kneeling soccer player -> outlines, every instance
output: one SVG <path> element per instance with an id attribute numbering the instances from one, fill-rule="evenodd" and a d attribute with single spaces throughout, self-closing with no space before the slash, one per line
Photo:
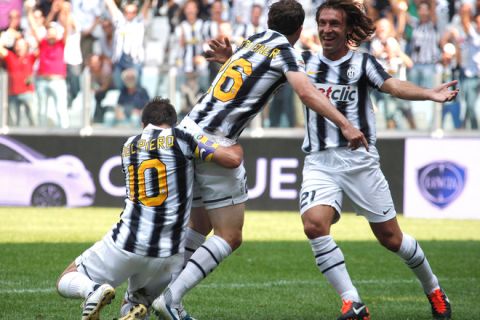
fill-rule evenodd
<path id="1" fill-rule="evenodd" d="M 177 121 L 177 116 L 174 108 L 167 99 L 155 98 L 146 105 L 142 114 L 143 132 L 139 135 L 130 137 L 123 146 L 122 157 L 122 166 L 125 177 L 127 192 L 124 209 L 118 223 L 98 242 L 81 254 L 67 267 L 58 280 L 57 289 L 60 295 L 69 298 L 84 298 L 82 320 L 99 319 L 100 310 L 115 297 L 115 288 L 128 279 L 128 286 L 121 311 L 121 320 L 144 319 L 153 300 L 163 291 L 170 281 L 173 274 L 180 271 L 183 261 L 185 230 L 191 208 L 194 158 L 212 161 L 227 168 L 235 168 L 241 164 L 244 152 L 238 144 L 228 147 L 222 147 L 212 143 L 204 136 L 190 133 L 174 127 Z"/>

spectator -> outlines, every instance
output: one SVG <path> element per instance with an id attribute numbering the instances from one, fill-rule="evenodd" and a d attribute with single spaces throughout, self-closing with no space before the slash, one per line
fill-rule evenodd
<path id="1" fill-rule="evenodd" d="M 462 85 L 466 106 L 465 117 L 463 121 L 463 126 L 466 127 L 470 121 L 470 129 L 478 129 L 478 122 L 475 109 L 479 101 L 480 93 L 479 94 L 480 86 L 480 10 L 476 10 L 475 16 L 473 13 L 472 4 L 466 3 L 462 5 L 460 10 L 461 22 L 466 36 L 465 43 L 466 55 L 464 65 L 464 76 L 462 80 Z M 472 14 L 474 16 L 472 22 Z"/>
<path id="2" fill-rule="evenodd" d="M 142 68 L 145 54 L 143 45 L 145 33 L 145 23 L 150 5 L 150 0 L 145 0 L 142 7 L 141 14 L 138 16 L 138 9 L 137 5 L 132 3 L 125 5 L 123 14 L 117 6 L 114 0 L 104 0 L 111 15 L 114 26 L 114 44 L 112 60 L 114 65 L 113 70 L 113 78 L 116 88 L 122 88 L 121 74 L 125 69 L 134 68 L 137 73 L 137 81 L 141 80 Z"/>
<path id="3" fill-rule="evenodd" d="M 202 28 L 203 28 L 203 37 L 206 43 L 207 42 L 212 39 L 217 39 L 219 34 L 219 30 L 220 26 L 223 21 L 222 17 L 223 9 L 223 5 L 221 0 L 215 0 L 210 7 L 210 17 L 204 21 Z"/>
<path id="4" fill-rule="evenodd" d="M 112 58 L 114 51 L 114 29 L 112 21 L 108 19 L 103 19 L 101 23 L 102 28 L 102 32 L 99 38 L 99 48 L 96 53 L 96 54 L 101 56 L 105 63 L 107 61 L 113 65 Z"/>
<path id="5" fill-rule="evenodd" d="M 32 28 L 30 25 L 30 23 L 35 25 L 35 29 L 38 37 L 43 39 L 46 35 L 47 31 L 45 24 L 46 19 L 41 10 L 37 8 L 33 10 L 32 16 L 33 20 L 28 22 L 30 27 L 25 33 L 25 37 L 29 45 L 31 50 L 38 49 L 38 43 L 35 36 L 33 35 Z"/>
<path id="6" fill-rule="evenodd" d="M 39 53 L 39 64 L 36 81 L 36 89 L 38 98 L 39 114 L 39 125 L 43 126 L 47 126 L 48 104 L 49 97 L 53 99 L 55 109 L 57 118 L 57 123 L 60 127 L 65 128 L 69 127 L 69 120 L 67 104 L 66 65 L 64 61 L 64 53 L 66 37 L 69 33 L 69 24 L 65 25 L 65 20 L 60 18 L 60 23 L 63 24 L 64 30 L 62 38 L 58 39 L 59 31 L 58 24 L 53 22 L 48 24 L 46 36 L 41 38 L 34 20 L 32 7 L 28 7 L 28 18 L 32 32 L 38 43 Z M 53 11 L 58 14 L 62 9 L 62 0 L 55 0 L 52 7 Z"/>
<path id="7" fill-rule="evenodd" d="M 223 4 L 221 0 L 215 0 L 210 7 L 210 19 L 206 20 L 203 24 L 203 31 L 204 47 L 207 48 L 203 50 L 208 50 L 208 41 L 215 39 L 217 40 L 222 39 L 226 36 L 228 37 L 232 36 L 224 33 L 228 33 L 228 27 L 226 26 L 228 23 L 223 21 L 222 17 L 223 9 L 224 9 Z M 208 82 L 211 83 L 217 74 L 219 70 L 221 65 L 216 62 L 208 62 Z"/>
<path id="8" fill-rule="evenodd" d="M 80 43 L 82 56 L 84 61 L 88 61 L 89 57 L 93 54 L 93 46 L 96 39 L 94 32 L 97 27 L 101 21 L 100 17 L 102 13 L 103 4 L 103 0 L 72 0 L 72 9 L 79 27 L 81 34 L 81 38 Z"/>
<path id="9" fill-rule="evenodd" d="M 72 13 L 72 7 L 70 2 L 66 1 L 63 3 L 59 18 L 63 20 L 65 25 L 68 25 L 66 32 L 67 31 L 64 54 L 64 58 L 67 68 L 67 93 L 68 107 L 72 107 L 73 101 L 77 96 L 80 91 L 80 82 L 83 60 L 81 48 L 81 33 L 77 23 L 74 19 Z"/>
<path id="10" fill-rule="evenodd" d="M 385 18 L 381 18 L 375 22 L 376 30 L 375 36 L 371 40 L 370 52 L 379 62 L 390 75 L 401 80 L 406 80 L 406 69 L 413 66 L 412 60 L 401 50 L 400 45 L 396 39 L 393 26 L 389 20 Z M 409 101 L 395 98 L 388 94 L 378 91 L 374 91 L 375 99 L 378 105 L 382 106 L 387 129 L 392 129 L 400 127 L 395 117 L 398 110 L 403 115 L 411 129 L 416 129 L 416 124 L 413 115 L 411 106 Z"/>
<path id="11" fill-rule="evenodd" d="M 127 69 L 122 72 L 121 76 L 123 84 L 119 98 L 113 114 L 110 112 L 105 114 L 105 124 L 110 127 L 118 125 L 127 125 L 135 128 L 139 128 L 141 123 L 140 121 L 142 109 L 150 98 L 145 88 L 139 86 L 136 71 L 135 69 L 131 68 L 132 69 Z"/>
<path id="12" fill-rule="evenodd" d="M 423 87 L 433 87 L 434 85 L 433 81 L 435 73 L 435 64 L 439 59 L 439 35 L 436 28 L 435 10 L 431 8 L 431 3 L 427 1 L 421 1 L 418 7 L 419 21 L 413 29 L 412 38 L 410 42 L 411 52 L 411 57 L 414 64 L 409 74 L 411 82 Z"/>
<path id="13" fill-rule="evenodd" d="M 0 12 L 3 14 L 0 14 L 0 30 L 3 30 L 8 27 L 10 23 L 9 18 L 10 17 L 3 13 L 5 13 L 14 11 L 15 10 L 18 12 L 22 12 L 22 0 L 4 0 L 0 1 Z"/>
<path id="14" fill-rule="evenodd" d="M 9 110 L 14 110 L 15 116 L 15 125 L 18 126 L 21 124 L 21 115 L 20 111 L 22 104 L 25 108 L 25 113 L 30 126 L 34 125 L 31 108 L 32 108 L 33 96 L 34 89 L 33 82 L 33 65 L 37 55 L 28 52 L 28 44 L 22 37 L 16 40 L 14 47 L 14 52 L 8 50 L 0 45 L 0 56 L 5 62 L 8 75 L 9 91 L 8 90 Z M 10 118 L 12 118 L 10 112 L 9 112 Z M 12 120 L 9 124 L 13 124 Z"/>
<path id="15" fill-rule="evenodd" d="M 257 3 L 262 5 L 266 2 L 254 0 L 233 0 L 232 10 L 233 16 L 234 14 L 233 21 L 234 25 L 247 24 L 251 19 L 250 15 L 251 13 L 251 9 L 254 3 Z"/>
<path id="16" fill-rule="evenodd" d="M 234 42 L 239 45 L 247 38 L 254 34 L 259 33 L 267 29 L 265 26 L 261 24 L 261 20 L 263 13 L 263 6 L 259 4 L 253 4 L 251 7 L 250 19 L 248 22 L 240 24 L 235 28 L 234 37 Z"/>
<path id="17" fill-rule="evenodd" d="M 292 88 L 289 84 L 285 84 L 275 93 L 271 102 L 269 106 L 268 114 L 269 118 L 268 126 L 273 127 L 295 127 L 294 97 L 294 93 Z"/>
<path id="18" fill-rule="evenodd" d="M 176 35 L 179 44 L 178 61 L 181 71 L 179 78 L 180 89 L 182 93 L 182 102 L 179 114 L 180 119 L 190 111 L 197 98 L 200 93 L 200 87 L 201 77 L 204 76 L 207 70 L 207 64 L 205 58 L 202 56 L 204 39 L 203 38 L 203 21 L 198 18 L 199 11 L 197 2 L 193 0 L 189 0 L 184 4 L 183 13 L 186 19 L 180 23 L 176 30 Z"/>
<path id="19" fill-rule="evenodd" d="M 101 56 L 97 55 L 92 55 L 89 60 L 88 66 L 91 77 L 91 88 L 93 92 L 95 99 L 95 108 L 93 122 L 96 123 L 103 123 L 104 109 L 102 106 L 102 102 L 106 95 L 109 90 L 113 89 L 112 73 L 111 64 L 105 61 Z"/>
<path id="20" fill-rule="evenodd" d="M 447 81 L 447 82 L 455 80 L 460 78 L 461 71 L 457 59 L 457 50 L 454 44 L 450 43 L 446 43 L 443 47 L 442 53 L 441 60 L 437 67 L 437 72 L 441 77 L 441 82 Z M 442 118 L 441 120 L 442 128 L 445 128 L 445 118 L 447 114 L 450 114 L 453 122 L 453 126 L 456 130 L 461 127 L 460 112 L 460 102 L 457 96 L 453 101 L 444 103 L 442 107 Z"/>
<path id="21" fill-rule="evenodd" d="M 179 18 L 181 9 L 178 3 L 174 0 L 158 0 L 157 3 L 157 9 L 155 14 L 157 14 L 161 16 L 167 16 L 169 22 L 170 32 L 171 34 L 175 32 L 175 28 L 179 23 Z"/>
<path id="22" fill-rule="evenodd" d="M 9 23 L 7 29 L 2 32 L 0 36 L 0 43 L 6 48 L 10 50 L 13 49 L 16 40 L 22 38 L 22 30 L 20 26 L 21 16 L 20 11 L 15 9 L 9 12 L 8 19 Z"/>

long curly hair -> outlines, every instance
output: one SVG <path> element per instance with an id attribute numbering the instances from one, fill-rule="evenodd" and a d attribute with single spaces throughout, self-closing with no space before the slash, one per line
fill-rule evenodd
<path id="1" fill-rule="evenodd" d="M 319 6 L 316 12 L 316 21 L 318 22 L 321 11 L 328 8 L 329 9 L 340 10 L 345 12 L 345 21 L 347 25 L 347 44 L 353 47 L 359 47 L 363 41 L 367 40 L 375 31 L 375 27 L 373 22 L 365 13 L 365 9 L 362 4 L 351 0 L 328 0 Z"/>

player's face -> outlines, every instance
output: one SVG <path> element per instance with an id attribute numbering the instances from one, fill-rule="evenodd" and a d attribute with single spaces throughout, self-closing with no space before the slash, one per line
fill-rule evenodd
<path id="1" fill-rule="evenodd" d="M 336 60 L 344 56 L 348 52 L 347 39 L 346 40 L 347 29 L 344 12 L 343 11 L 327 8 L 321 11 L 317 22 L 318 24 L 318 30 L 319 36 L 323 49 L 323 55 L 331 60 Z"/>

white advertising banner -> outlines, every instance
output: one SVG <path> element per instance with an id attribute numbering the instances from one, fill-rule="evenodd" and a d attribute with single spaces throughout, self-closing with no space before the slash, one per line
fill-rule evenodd
<path id="1" fill-rule="evenodd" d="M 404 216 L 409 217 L 432 218 L 469 219 L 480 219 L 480 208 L 479 204 L 480 194 L 480 139 L 442 139 L 420 138 L 408 138 L 405 144 L 404 191 Z"/>

